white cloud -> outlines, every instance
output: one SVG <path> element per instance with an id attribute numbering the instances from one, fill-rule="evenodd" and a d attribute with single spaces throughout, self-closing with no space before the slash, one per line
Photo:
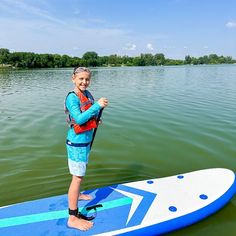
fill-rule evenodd
<path id="1" fill-rule="evenodd" d="M 136 45 L 131 43 L 127 45 L 126 42 L 131 42 L 130 36 L 130 32 L 116 25 L 110 24 L 108 25 L 106 21 L 101 18 L 91 18 L 85 19 L 79 16 L 66 17 L 62 20 L 57 13 L 55 16 L 51 10 L 51 6 L 47 4 L 47 0 L 40 0 L 40 4 L 34 4 L 30 1 L 16 0 L 2 0 L 0 7 L 0 29 L 1 27 L 0 44 L 2 48 L 13 48 L 17 51 L 30 51 L 38 53 L 46 53 L 75 54 L 78 56 L 82 56 L 87 51 L 95 51 L 100 55 L 109 55 L 113 53 L 116 48 L 122 49 L 125 44 L 128 51 L 133 52 L 136 50 Z M 42 7 L 41 1 L 45 2 Z"/>
<path id="2" fill-rule="evenodd" d="M 154 51 L 153 45 L 150 43 L 149 42 L 146 46 L 147 49 L 152 51 L 153 49 Z"/>
<path id="3" fill-rule="evenodd" d="M 125 42 L 129 41 L 129 37 L 126 32 L 121 29 L 100 27 L 101 28 L 88 28 L 79 26 L 76 24 L 66 24 L 66 27 L 62 27 L 58 24 L 54 22 L 49 22 L 44 19 L 42 20 L 20 20 L 0 18 L 0 28 L 3 33 L 0 38 L 0 45 L 4 48 L 13 48 L 17 51 L 30 51 L 38 53 L 55 53 L 82 56 L 87 51 L 95 51 L 100 55 L 109 55 L 113 53 L 115 48 L 122 48 L 122 45 L 125 45 Z M 130 50 L 135 50 L 136 46 L 135 44 L 128 45 Z"/>
<path id="4" fill-rule="evenodd" d="M 136 50 L 136 45 L 131 43 L 127 43 L 125 47 L 122 49 L 130 51 Z"/>
<path id="5" fill-rule="evenodd" d="M 42 20 L 44 19 L 45 20 L 59 24 L 64 24 L 64 21 L 52 16 L 49 11 L 35 6 L 31 3 L 23 2 L 25 1 L 13 0 L 2 0 L 0 7 L 0 8 L 4 9 L 5 13 L 9 14 L 7 15 L 12 15 L 12 18 L 16 18 L 14 19 L 25 17 L 31 18 L 33 16 L 37 18 Z"/>
<path id="6" fill-rule="evenodd" d="M 229 28 L 236 28 L 236 21 L 230 21 L 226 23 L 226 27 Z"/>

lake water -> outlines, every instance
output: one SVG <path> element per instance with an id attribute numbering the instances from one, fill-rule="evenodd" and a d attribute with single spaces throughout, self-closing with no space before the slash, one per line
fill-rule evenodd
<path id="1" fill-rule="evenodd" d="M 236 65 L 214 65 L 212 66 L 132 67 L 110 68 L 99 68 L 93 69 L 93 77 L 90 89 L 96 100 L 102 96 L 109 98 L 109 106 L 103 111 L 103 124 L 99 127 L 90 158 L 90 162 L 83 187 L 84 190 L 96 187 L 118 183 L 168 176 L 206 168 L 221 167 L 236 170 Z M 72 69 L 43 69 L 39 70 L 0 70 L 0 205 L 4 205 L 66 193 L 70 180 L 70 176 L 68 172 L 65 145 L 65 141 L 67 129 L 63 107 L 65 95 L 73 88 L 70 79 Z M 206 220 L 185 229 L 173 233 L 170 235 L 233 235 L 236 231 L 236 197 L 225 208 Z"/>

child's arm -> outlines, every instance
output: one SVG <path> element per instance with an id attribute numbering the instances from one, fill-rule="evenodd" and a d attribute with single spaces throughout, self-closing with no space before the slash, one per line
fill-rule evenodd
<path id="1" fill-rule="evenodd" d="M 72 93 L 70 94 L 69 94 L 66 100 L 66 106 L 69 111 L 71 118 L 74 119 L 76 124 L 81 125 L 85 123 L 90 119 L 98 114 L 98 113 L 102 107 L 100 106 L 98 102 L 94 103 L 89 109 L 82 113 L 79 108 L 79 101 L 78 96 Z"/>

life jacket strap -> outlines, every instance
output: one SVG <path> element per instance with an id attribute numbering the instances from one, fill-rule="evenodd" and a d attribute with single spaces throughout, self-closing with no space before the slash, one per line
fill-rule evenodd
<path id="1" fill-rule="evenodd" d="M 67 138 L 66 143 L 67 145 L 75 147 L 86 147 L 91 144 L 89 143 L 91 142 L 85 143 L 74 143 L 70 142 Z"/>

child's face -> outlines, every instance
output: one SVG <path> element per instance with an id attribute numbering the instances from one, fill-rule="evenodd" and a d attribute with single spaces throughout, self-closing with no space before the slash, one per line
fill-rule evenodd
<path id="1" fill-rule="evenodd" d="M 73 75 L 72 77 L 72 81 L 75 85 L 76 88 L 83 92 L 84 91 L 86 90 L 90 83 L 90 73 L 89 73 L 85 71 L 84 72 L 80 72 Z"/>

